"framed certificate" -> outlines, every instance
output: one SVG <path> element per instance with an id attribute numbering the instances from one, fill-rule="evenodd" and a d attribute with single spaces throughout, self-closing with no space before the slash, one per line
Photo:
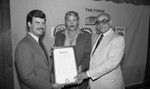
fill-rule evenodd
<path id="1" fill-rule="evenodd" d="M 74 78 L 77 74 L 76 58 L 75 55 L 74 47 L 72 46 L 66 46 L 68 47 L 64 46 L 66 47 L 54 47 L 53 50 L 53 55 L 54 71 L 54 83 L 63 84 L 63 85 L 67 85 L 78 84 L 75 82 L 75 78 Z"/>

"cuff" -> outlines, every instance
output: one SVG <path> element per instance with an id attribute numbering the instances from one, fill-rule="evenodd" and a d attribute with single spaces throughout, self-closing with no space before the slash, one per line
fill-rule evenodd
<path id="1" fill-rule="evenodd" d="M 89 78 L 90 76 L 88 70 L 86 73 Z"/>

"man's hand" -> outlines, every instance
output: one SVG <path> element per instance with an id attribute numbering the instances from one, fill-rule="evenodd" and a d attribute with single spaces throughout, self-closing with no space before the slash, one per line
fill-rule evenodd
<path id="1" fill-rule="evenodd" d="M 78 73 L 82 72 L 82 66 L 79 66 L 78 69 L 77 73 L 78 71 Z"/>
<path id="2" fill-rule="evenodd" d="M 58 84 L 53 84 L 53 89 L 60 89 L 64 87 L 64 85 Z"/>
<path id="3" fill-rule="evenodd" d="M 75 76 L 76 80 L 76 81 L 78 84 L 82 83 L 84 79 L 88 78 L 88 74 L 87 76 L 86 72 L 81 72 L 76 75 L 78 76 Z"/>

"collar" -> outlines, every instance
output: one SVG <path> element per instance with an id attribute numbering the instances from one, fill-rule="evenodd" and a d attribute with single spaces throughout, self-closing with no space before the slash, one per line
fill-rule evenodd
<path id="1" fill-rule="evenodd" d="M 69 29 L 65 29 L 62 33 L 66 34 L 65 35 L 69 33 L 67 32 L 68 30 Z M 82 33 L 84 33 L 79 29 L 77 29 L 77 34 Z"/>
<path id="2" fill-rule="evenodd" d="M 27 33 L 30 35 L 39 43 L 39 38 L 32 33 L 30 32 Z"/>
<path id="3" fill-rule="evenodd" d="M 66 37 L 65 44 L 66 45 L 75 45 L 76 44 L 76 40 L 78 36 L 80 33 L 79 29 L 77 29 L 77 32 L 73 38 L 71 38 L 70 39 L 69 34 L 67 29 L 64 33 Z"/>
<path id="4" fill-rule="evenodd" d="M 102 34 L 105 36 L 110 32 L 111 29 L 112 31 L 112 28 L 111 28 L 105 33 Z"/>

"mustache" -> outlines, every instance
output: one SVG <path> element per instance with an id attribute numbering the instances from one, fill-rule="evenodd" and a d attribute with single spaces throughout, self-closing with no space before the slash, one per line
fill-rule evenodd
<path id="1" fill-rule="evenodd" d="M 37 28 L 39 31 L 40 29 L 44 30 L 46 28 Z"/>
<path id="2" fill-rule="evenodd" d="M 76 27 L 74 25 L 70 25 L 69 27 Z"/>

